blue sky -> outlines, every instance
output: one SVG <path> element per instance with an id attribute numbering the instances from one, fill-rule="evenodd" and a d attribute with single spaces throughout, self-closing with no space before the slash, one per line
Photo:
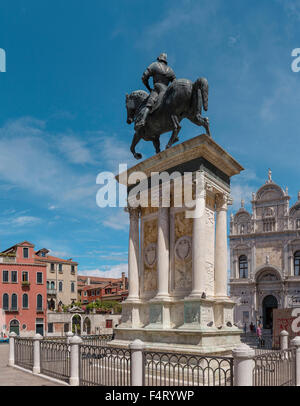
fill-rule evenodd
<path id="1" fill-rule="evenodd" d="M 17 0 L 0 4 L 0 48 L 6 49 L 7 73 L 0 73 L 0 250 L 25 239 L 35 243 L 37 248 L 50 248 L 54 254 L 78 260 L 80 272 L 114 276 L 127 269 L 128 220 L 122 208 L 99 209 L 96 205 L 96 177 L 99 172 L 109 170 L 116 171 L 119 162 L 133 164 L 129 149 L 133 133 L 132 128 L 126 124 L 125 94 L 142 87 L 141 76 L 146 66 L 162 52 L 168 52 L 169 62 L 177 76 L 193 80 L 201 76 L 207 77 L 210 87 L 208 115 L 213 138 L 247 169 L 232 181 L 232 192 L 235 202 L 231 210 L 236 210 L 243 195 L 249 208 L 250 195 L 267 179 L 267 169 L 271 167 L 274 180 L 283 187 L 288 186 L 293 203 L 299 188 L 300 74 L 291 71 L 292 49 L 300 47 L 300 1 L 280 0 L 195 0 L 169 1 L 117 0 L 110 2 L 96 0 L 64 2 L 57 0 Z M 180 137 L 182 142 L 203 132 L 190 123 L 184 120 Z M 147 158 L 153 154 L 152 146 L 142 141 L 138 148 Z M 162 145 L 166 144 L 169 135 L 163 135 Z"/>

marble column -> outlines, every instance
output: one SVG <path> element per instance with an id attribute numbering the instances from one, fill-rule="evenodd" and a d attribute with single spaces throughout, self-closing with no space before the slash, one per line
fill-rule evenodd
<path id="1" fill-rule="evenodd" d="M 129 291 L 127 301 L 135 300 L 139 300 L 139 266 L 138 268 L 139 260 L 139 215 L 140 211 L 139 208 L 128 208 L 130 219 L 129 239 L 128 262 L 128 269 Z"/>
<path id="2" fill-rule="evenodd" d="M 189 297 L 201 297 L 205 291 L 206 253 L 206 237 L 205 233 L 206 221 L 205 214 L 206 194 L 206 190 L 202 184 L 196 192 L 196 204 L 194 213 L 193 224 L 192 247 L 192 291 Z"/>
<path id="3" fill-rule="evenodd" d="M 216 234 L 215 257 L 215 296 L 221 298 L 228 298 L 227 291 L 227 255 L 228 257 L 227 250 L 227 199 L 225 195 L 218 194 L 216 197 Z"/>
<path id="4" fill-rule="evenodd" d="M 170 236 L 169 223 L 169 207 L 162 207 L 161 204 L 158 210 L 158 225 L 157 248 L 157 278 L 158 286 L 157 293 L 154 299 L 165 299 L 169 297 L 169 240 Z"/>

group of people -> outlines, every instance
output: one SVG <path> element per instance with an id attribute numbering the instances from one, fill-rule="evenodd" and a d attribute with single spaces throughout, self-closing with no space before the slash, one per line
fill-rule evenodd
<path id="1" fill-rule="evenodd" d="M 260 319 L 257 324 L 256 326 L 252 321 L 249 326 L 250 333 L 255 334 L 257 335 L 259 342 L 260 345 L 262 345 L 264 340 L 262 336 L 262 324 Z M 247 331 L 247 325 L 245 322 L 244 326 L 244 330 L 243 328 L 245 335 Z"/>

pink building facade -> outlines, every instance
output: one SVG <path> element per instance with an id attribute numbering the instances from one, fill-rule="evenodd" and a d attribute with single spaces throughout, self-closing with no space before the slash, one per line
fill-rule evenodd
<path id="1" fill-rule="evenodd" d="M 34 245 L 26 241 L 24 241 L 0 253 L 0 333 L 2 336 L 7 335 L 12 331 L 21 336 L 32 336 L 37 333 L 44 335 L 46 330 L 47 304 L 46 265 L 37 263 L 35 261 Z"/>

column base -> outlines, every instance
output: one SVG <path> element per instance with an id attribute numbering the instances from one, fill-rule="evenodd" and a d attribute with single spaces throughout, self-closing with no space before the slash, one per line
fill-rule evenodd
<path id="1" fill-rule="evenodd" d="M 154 298 L 150 299 L 149 303 L 150 302 L 167 302 L 171 301 L 170 296 L 167 294 L 158 294 L 160 295 L 156 295 Z"/>
<path id="2" fill-rule="evenodd" d="M 36 374 L 40 374 L 40 368 L 38 367 L 33 367 L 33 374 L 38 375 Z"/>
<path id="3" fill-rule="evenodd" d="M 71 377 L 69 381 L 70 386 L 79 386 L 79 378 L 73 378 Z"/>

